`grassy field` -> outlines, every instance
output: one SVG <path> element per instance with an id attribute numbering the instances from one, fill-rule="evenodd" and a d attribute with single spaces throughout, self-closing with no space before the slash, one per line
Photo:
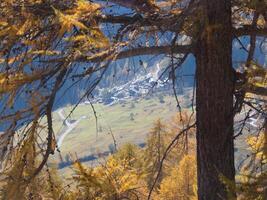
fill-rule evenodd
<path id="1" fill-rule="evenodd" d="M 90 155 L 97 155 L 110 150 L 108 146 L 113 145 L 113 139 L 110 133 L 111 131 L 114 136 L 118 146 L 127 143 L 143 144 L 146 140 L 146 137 L 152 127 L 154 122 L 159 119 L 168 122 L 169 119 L 178 112 L 177 105 L 174 96 L 164 96 L 164 103 L 157 97 L 152 97 L 144 99 L 134 100 L 128 100 L 122 103 L 118 103 L 111 106 L 105 105 L 98 103 L 94 105 L 97 117 L 97 122 L 98 126 L 96 128 L 96 121 L 93 110 L 90 105 L 79 105 L 76 109 L 70 119 L 76 120 L 83 116 L 87 117 L 81 120 L 75 129 L 66 136 L 60 149 L 63 161 L 67 161 L 65 159 L 66 155 L 74 155 L 79 158 L 83 158 Z M 247 146 L 244 141 L 247 136 L 247 134 L 241 136 L 235 141 L 237 150 L 236 154 L 237 164 L 242 160 L 247 151 Z M 56 110 L 53 114 L 54 126 L 55 133 L 59 135 L 62 131 L 63 123 Z M 185 96 L 180 96 L 179 99 L 185 110 L 189 110 L 190 98 Z M 50 163 L 58 164 L 60 161 L 60 157 L 57 152 L 55 155 L 50 157 Z M 68 176 L 72 173 L 69 167 L 65 167 L 60 170 L 60 174 L 63 176 Z M 88 165 L 93 165 L 97 164 L 105 159 L 105 157 L 91 161 L 84 162 Z M 65 117 L 72 110 L 72 106 L 68 106 L 64 108 Z"/>
<path id="2" fill-rule="evenodd" d="M 144 99 L 134 100 L 129 100 L 122 103 L 118 103 L 111 106 L 104 105 L 98 103 L 94 105 L 97 117 L 97 128 L 96 125 L 96 119 L 93 111 L 90 105 L 79 105 L 70 118 L 76 120 L 83 116 L 87 117 L 81 120 L 75 129 L 66 136 L 60 149 L 63 159 L 68 154 L 77 155 L 79 158 L 93 154 L 101 154 L 101 153 L 109 150 L 109 146 L 113 145 L 113 139 L 110 133 L 111 131 L 114 136 L 118 146 L 129 142 L 137 144 L 144 143 L 147 135 L 152 127 L 154 122 L 158 119 L 166 121 L 178 111 L 176 102 L 174 96 L 164 96 L 164 103 L 157 97 L 152 97 Z M 63 123 L 56 110 L 53 114 L 54 124 L 54 129 L 56 134 L 60 134 L 62 131 Z M 190 98 L 180 97 L 182 105 L 187 105 Z M 72 110 L 72 105 L 64 108 L 65 117 Z M 52 159 L 51 162 L 59 162 L 59 155 L 56 154 Z"/>

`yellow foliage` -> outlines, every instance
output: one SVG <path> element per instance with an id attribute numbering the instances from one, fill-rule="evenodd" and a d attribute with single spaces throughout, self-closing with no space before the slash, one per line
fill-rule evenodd
<path id="1" fill-rule="evenodd" d="M 9 24 L 5 21 L 0 21 L 0 27 L 4 27 L 8 25 Z"/>
<path id="2" fill-rule="evenodd" d="M 61 30 L 60 28 L 59 35 L 62 36 L 65 32 L 69 32 L 72 31 L 73 27 L 74 26 L 75 26 L 81 29 L 87 29 L 87 28 L 83 23 L 79 22 L 79 16 L 73 15 L 66 15 L 59 11 L 60 10 L 54 9 L 55 11 L 55 13 L 59 20 L 60 26 L 61 24 Z"/>
<path id="3" fill-rule="evenodd" d="M 94 13 L 96 12 L 101 8 L 99 4 L 88 2 L 90 1 L 82 0 L 78 0 L 77 3 L 77 7 L 75 8 L 75 12 L 78 13 Z"/>
<path id="4" fill-rule="evenodd" d="M 142 180 L 142 175 L 140 175 L 136 169 L 132 168 L 127 160 L 116 160 L 112 155 L 103 166 L 92 168 L 87 168 L 83 166 L 80 162 L 75 162 L 74 166 L 75 174 L 74 178 L 78 183 L 77 187 L 82 193 L 83 199 L 96 199 L 107 200 L 119 198 L 123 196 L 130 196 L 137 190 L 141 187 L 140 181 Z"/>
<path id="5" fill-rule="evenodd" d="M 38 80 L 41 76 L 42 78 L 42 73 L 40 72 L 36 72 L 32 74 L 28 74 L 21 72 L 20 72 L 12 74 L 0 73 L 0 94 L 5 93 L 7 93 L 15 90 L 19 87 L 24 84 L 29 83 L 35 80 Z"/>
<path id="6" fill-rule="evenodd" d="M 260 16 L 257 22 L 257 25 L 261 27 L 265 27 L 266 23 L 266 22 L 263 16 Z"/>
<path id="7" fill-rule="evenodd" d="M 29 28 L 31 27 L 32 21 L 31 19 L 27 19 L 19 29 L 18 28 L 17 35 L 24 35 Z"/>
<path id="8" fill-rule="evenodd" d="M 96 29 L 95 30 L 91 29 L 91 32 L 92 36 L 83 34 L 71 37 L 69 40 L 70 41 L 76 43 L 78 42 L 80 44 L 80 48 L 83 50 L 88 50 L 88 47 L 102 48 L 106 48 L 109 46 L 109 42 L 107 38 L 105 38 L 105 37 L 100 30 Z"/>
<path id="9" fill-rule="evenodd" d="M 30 52 L 31 54 L 42 55 L 51 56 L 55 55 L 59 55 L 63 52 L 57 51 L 43 50 L 38 50 Z"/>
<path id="10" fill-rule="evenodd" d="M 76 42 L 80 42 L 80 48 L 89 50 L 88 49 L 89 46 L 93 46 L 95 48 L 105 48 L 109 46 L 109 42 L 102 32 L 99 28 L 98 25 L 94 19 L 95 15 L 99 14 L 98 11 L 100 7 L 98 4 L 97 4 L 82 0 L 78 0 L 80 1 L 77 1 L 77 6 L 70 10 L 65 11 L 69 14 L 64 14 L 60 11 L 56 9 L 54 9 L 55 13 L 58 18 L 61 28 L 59 31 L 59 35 L 62 36 L 67 32 L 72 32 L 73 28 L 74 27 L 79 28 L 82 34 L 79 34 L 75 36 L 73 36 L 67 41 Z M 81 21 L 85 15 L 87 17 L 86 21 L 90 23 L 90 27 L 81 22 Z"/>
<path id="11" fill-rule="evenodd" d="M 247 142 L 249 146 L 249 150 L 253 153 L 255 154 L 257 159 L 261 160 L 261 162 L 267 164 L 266 144 L 266 133 L 260 133 L 260 135 L 258 136 L 254 136 L 248 137 Z"/>
<path id="12" fill-rule="evenodd" d="M 243 161 L 240 172 L 236 177 L 236 184 L 224 178 L 222 180 L 227 186 L 229 195 L 237 194 L 239 200 L 266 200 L 266 187 L 267 173 L 266 169 L 267 159 L 267 154 L 266 150 L 267 146 L 267 131 L 265 130 L 257 136 L 251 136 L 247 138 L 248 149 L 251 155 L 247 159 Z M 232 198 L 235 199 L 237 198 Z"/>
<path id="13" fill-rule="evenodd" d="M 191 155 L 187 155 L 182 158 L 182 159 L 177 166 L 173 167 L 171 170 L 169 175 L 164 179 L 163 180 L 160 186 L 159 193 L 159 199 L 162 200 L 188 200 L 188 199 L 192 200 L 196 200 L 197 198 L 197 190 L 196 161 L 195 156 Z"/>
<path id="14" fill-rule="evenodd" d="M 4 187 L 3 191 L 1 195 L 3 199 L 25 199 L 24 196 L 25 195 L 28 184 L 27 185 L 26 179 L 30 176 L 34 169 L 35 151 L 35 132 L 37 128 L 37 124 L 35 123 L 34 122 L 27 137 L 20 147 L 16 148 L 12 158 L 7 165 L 10 165 L 9 171 L 5 172 Z"/>
<path id="15" fill-rule="evenodd" d="M 85 166 L 78 161 L 73 164 L 74 173 L 68 182 L 73 183 L 73 186 L 65 191 L 60 180 L 53 169 L 49 168 L 49 175 L 45 174 L 44 170 L 33 180 L 29 184 L 25 184 L 23 181 L 32 175 L 35 168 L 37 157 L 37 153 L 35 148 L 36 132 L 33 126 L 31 133 L 33 137 L 29 134 L 22 147 L 18 151 L 11 169 L 8 173 L 14 175 L 16 179 L 7 179 L 5 186 L 3 189 L 2 196 L 11 199 L 19 198 L 25 200 L 31 195 L 35 199 L 43 199 L 82 200 L 89 200 L 136 199 L 146 200 L 149 188 L 147 181 L 147 174 L 151 169 L 154 172 L 152 168 L 147 167 L 144 162 L 144 156 L 150 155 L 149 159 L 153 159 L 157 152 L 158 148 L 162 148 L 162 153 L 164 152 L 165 144 L 156 148 L 151 148 L 155 145 L 162 145 L 156 136 L 155 138 L 151 137 L 146 150 L 144 150 L 135 145 L 127 144 L 120 149 L 113 155 L 107 158 L 105 162 L 95 167 L 89 167 Z M 192 200 L 196 199 L 196 165 L 195 156 L 190 154 L 183 156 L 177 154 L 175 158 L 174 154 L 171 158 L 175 164 L 168 165 L 168 170 L 164 171 L 162 178 L 159 181 L 160 188 L 155 188 L 153 198 L 165 200 L 188 199 Z M 158 120 L 153 130 L 157 136 L 165 132 L 159 133 L 167 127 Z M 24 161 L 19 158 L 25 154 L 27 152 L 27 166 Z M 163 138 L 168 135 L 162 135 Z"/>
<path id="16" fill-rule="evenodd" d="M 256 64 L 252 63 L 250 67 L 246 70 L 247 74 L 247 87 L 251 87 L 255 86 L 260 87 L 267 87 L 267 70 L 261 66 L 260 66 Z"/>
<path id="17" fill-rule="evenodd" d="M 7 36 L 5 35 L 10 35 L 10 37 L 14 37 L 15 34 L 16 36 L 17 30 L 16 26 L 10 25 L 12 26 L 5 27 L 4 29 L 0 30 L 0 37 Z"/>

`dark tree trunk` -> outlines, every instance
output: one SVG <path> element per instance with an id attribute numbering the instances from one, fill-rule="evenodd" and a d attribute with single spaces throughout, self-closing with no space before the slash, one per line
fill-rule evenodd
<path id="1" fill-rule="evenodd" d="M 197 126 L 197 155 L 198 177 L 198 195 L 200 200 L 208 200 L 227 199 L 227 194 L 224 186 L 219 178 L 220 174 L 234 181 L 235 172 L 234 163 L 233 125 L 233 91 L 234 85 L 232 65 L 232 50 L 231 19 L 231 0 L 201 0 L 203 8 L 203 16 L 205 20 L 204 29 L 197 45 L 196 54 L 197 70 L 196 75 L 197 81 L 196 92 Z"/>

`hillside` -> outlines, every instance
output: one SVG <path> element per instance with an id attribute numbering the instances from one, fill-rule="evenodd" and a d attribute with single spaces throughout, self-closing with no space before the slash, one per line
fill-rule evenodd
<path id="1" fill-rule="evenodd" d="M 108 151 L 112 151 L 114 144 L 113 135 L 118 147 L 122 144 L 131 142 L 140 145 L 144 144 L 146 136 L 153 124 L 158 119 L 167 120 L 178 111 L 176 102 L 174 96 L 153 96 L 144 98 L 132 100 L 127 100 L 123 102 L 110 105 L 105 105 L 102 103 L 97 103 L 93 105 L 96 112 L 97 122 L 90 104 L 83 103 L 77 107 L 69 119 L 63 122 L 64 116 L 67 116 L 70 112 L 73 106 L 68 106 L 57 110 L 53 113 L 54 123 L 54 128 L 63 161 L 64 163 L 68 158 L 67 154 L 76 154 L 80 158 L 88 156 L 101 154 Z M 185 107 L 189 105 L 191 101 L 189 91 L 187 95 L 179 96 L 182 105 Z M 57 153 L 53 161 L 59 162 L 59 156 Z M 70 124 L 75 125 L 69 131 Z M 65 136 L 63 140 L 61 135 Z"/>

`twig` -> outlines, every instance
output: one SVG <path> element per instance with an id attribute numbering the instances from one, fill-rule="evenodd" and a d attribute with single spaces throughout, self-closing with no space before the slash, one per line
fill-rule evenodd
<path id="1" fill-rule="evenodd" d="M 48 127 L 47 147 L 44 157 L 42 161 L 34 172 L 32 176 L 30 177 L 28 181 L 32 180 L 37 174 L 39 174 L 42 169 L 45 165 L 52 150 L 53 135 L 52 118 L 52 110 L 54 102 L 57 92 L 61 85 L 62 80 L 63 80 L 65 75 L 67 71 L 67 67 L 64 66 L 62 70 L 59 74 L 56 80 L 56 82 L 52 92 L 49 100 L 46 107 L 46 112 Z"/>
<path id="2" fill-rule="evenodd" d="M 152 193 L 155 186 L 160 176 L 162 170 L 163 164 L 170 150 L 174 144 L 180 137 L 182 135 L 186 132 L 192 128 L 197 124 L 195 123 L 191 124 L 193 125 L 186 126 L 188 127 L 179 132 L 176 136 L 168 146 L 165 151 L 161 160 L 158 172 L 156 177 L 149 192 L 149 194 L 147 200 L 150 200 L 151 198 Z"/>

